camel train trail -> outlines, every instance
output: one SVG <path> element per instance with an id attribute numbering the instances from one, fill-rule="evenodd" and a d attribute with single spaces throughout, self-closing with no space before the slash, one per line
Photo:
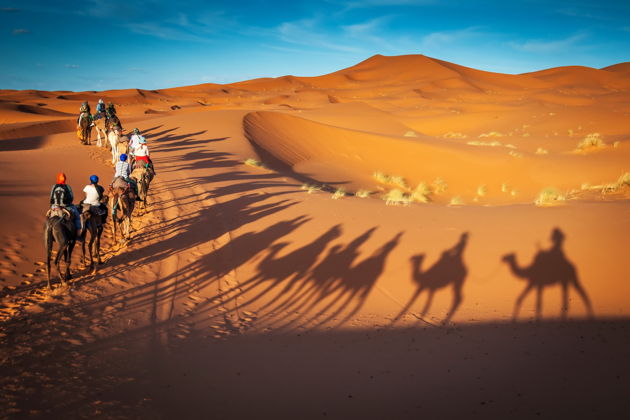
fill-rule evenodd
<path id="1" fill-rule="evenodd" d="M 79 206 L 82 229 L 78 231 L 74 223 L 72 210 L 62 206 L 52 205 L 46 216 L 44 231 L 44 243 L 46 251 L 46 261 L 48 288 L 51 289 L 51 260 L 56 247 L 54 261 L 61 283 L 65 285 L 72 277 L 70 267 L 72 259 L 72 252 L 77 242 L 82 244 L 82 261 L 89 273 L 96 274 L 98 265 L 102 264 L 101 242 L 105 221 L 98 207 L 81 202 Z M 111 218 L 111 235 L 113 243 L 127 245 L 131 239 L 133 214 L 137 199 L 144 214 L 147 210 L 147 198 L 153 174 L 145 165 L 140 165 L 130 173 L 130 178 L 138 184 L 138 196 L 130 184 L 120 177 L 116 177 L 108 189 L 102 196 L 101 203 L 107 205 Z M 77 124 L 77 136 L 83 145 L 91 145 L 91 127 L 95 128 L 97 139 L 96 147 L 111 148 L 112 166 L 117 163 L 121 154 L 129 154 L 129 139 L 123 133 L 120 121 L 116 115 L 94 119 L 87 109 L 82 108 Z M 60 269 L 62 258 L 65 265 L 65 270 Z M 55 203 L 61 202 L 61 198 L 57 197 Z"/>

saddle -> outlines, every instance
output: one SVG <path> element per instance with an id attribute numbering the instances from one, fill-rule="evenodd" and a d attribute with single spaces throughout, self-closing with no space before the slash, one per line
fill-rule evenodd
<path id="1" fill-rule="evenodd" d="M 59 217 L 67 221 L 69 221 L 73 218 L 71 213 L 67 208 L 55 205 L 54 205 L 47 211 L 46 216 L 47 218 L 58 217 Z"/>

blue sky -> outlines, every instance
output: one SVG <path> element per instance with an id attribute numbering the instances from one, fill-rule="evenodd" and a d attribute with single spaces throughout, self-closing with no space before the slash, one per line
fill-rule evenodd
<path id="1" fill-rule="evenodd" d="M 134 0 L 30 1 L 0 0 L 0 89 L 93 90 L 132 88 L 155 89 L 211 82 L 226 83 L 261 77 L 275 77 L 284 75 L 313 76 L 332 72 L 355 64 L 373 55 L 422 54 L 478 69 L 507 73 L 520 73 L 564 65 L 584 65 L 598 68 L 630 60 L 630 1 L 612 0 L 589 1 L 579 0 L 379 0 L 267 1 L 247 0 L 179 1 Z"/>

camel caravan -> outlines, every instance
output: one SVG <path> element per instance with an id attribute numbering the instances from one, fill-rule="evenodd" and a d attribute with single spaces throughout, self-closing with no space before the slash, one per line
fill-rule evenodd
<path id="1" fill-rule="evenodd" d="M 51 188 L 50 199 L 50 208 L 47 213 L 44 231 L 48 288 L 51 289 L 51 260 L 54 244 L 57 244 L 57 252 L 54 260 L 62 285 L 71 278 L 70 266 L 73 249 L 77 241 L 82 243 L 82 261 L 94 274 L 98 264 L 102 264 L 100 253 L 101 236 L 111 211 L 111 230 L 114 243 L 118 241 L 119 231 L 122 243 L 128 243 L 131 237 L 131 222 L 133 213 L 137 203 L 142 212 L 146 212 L 148 191 L 155 172 L 145 137 L 135 128 L 129 138 L 124 132 L 114 106 L 110 101 L 106 108 L 102 98 L 97 105 L 96 112 L 93 116 L 87 101 L 82 104 L 77 122 L 77 135 L 82 144 L 91 145 L 91 130 L 95 129 L 97 137 L 96 147 L 111 148 L 112 162 L 114 169 L 113 179 L 106 189 L 99 184 L 99 176 L 90 175 L 89 183 L 83 189 L 85 196 L 76 206 L 74 202 L 75 196 L 63 172 L 58 173 L 55 185 Z M 65 264 L 65 271 L 61 271 L 61 258 Z M 88 247 L 89 264 L 85 253 Z"/>

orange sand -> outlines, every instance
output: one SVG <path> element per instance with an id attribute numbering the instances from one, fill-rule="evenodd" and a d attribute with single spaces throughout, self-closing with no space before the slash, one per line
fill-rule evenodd
<path id="1" fill-rule="evenodd" d="M 99 92 L 0 91 L 0 166 L 2 170 L 0 218 L 1 342 L 4 416 L 42 415 L 168 418 L 175 417 L 386 418 L 507 417 L 615 417 L 622 411 L 630 372 L 627 360 L 630 283 L 625 262 L 630 243 L 629 186 L 617 181 L 630 170 L 630 63 L 600 69 L 565 67 L 518 75 L 489 73 L 422 56 L 374 57 L 350 68 L 319 77 L 286 77 L 148 91 L 136 89 Z M 65 171 L 77 197 L 93 172 L 107 184 L 113 173 L 108 150 L 79 144 L 74 132 L 76 113 L 82 100 L 113 100 L 126 130 L 136 126 L 146 135 L 158 175 L 151 187 L 148 213 L 136 212 L 130 244 L 113 244 L 107 227 L 104 238 L 104 264 L 92 275 L 80 263 L 80 248 L 73 254 L 74 287 L 45 290 L 42 229 L 49 191 L 57 171 Z M 536 289 L 524 298 L 516 323 L 511 323 L 517 298 L 529 281 L 514 275 L 501 258 L 510 252 L 535 283 L 537 278 L 556 282 L 543 289 L 540 324 L 529 324 L 536 316 Z M 577 268 L 577 281 L 592 304 L 594 319 L 574 287 L 569 289 L 568 322 L 560 320 L 565 261 Z M 426 203 L 387 205 L 382 197 L 393 189 L 409 200 L 419 183 L 427 186 Z M 535 254 L 551 249 L 554 228 L 564 235 L 559 252 L 534 266 Z M 553 187 L 563 199 L 545 207 L 533 204 L 541 191 Z M 596 132 L 604 145 L 576 151 L 579 141 Z M 373 173 L 404 178 L 404 185 L 376 180 Z M 455 284 L 461 285 L 462 304 L 452 311 Z M 248 158 L 264 162 L 262 168 L 243 164 Z M 331 199 L 339 187 L 351 195 Z M 362 190 L 371 193 L 369 199 L 352 195 Z M 430 288 L 436 292 L 426 307 Z"/>

